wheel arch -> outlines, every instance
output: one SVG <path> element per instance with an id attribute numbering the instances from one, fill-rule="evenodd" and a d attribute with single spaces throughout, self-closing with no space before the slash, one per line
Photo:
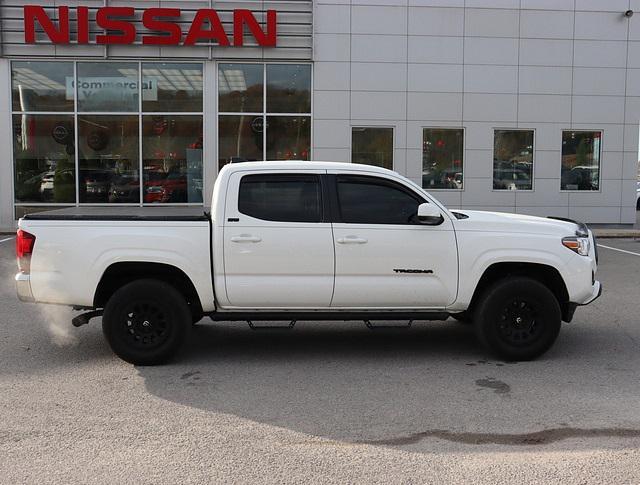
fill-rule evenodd
<path id="1" fill-rule="evenodd" d="M 95 291 L 93 302 L 94 308 L 103 308 L 114 293 L 120 288 L 128 283 L 142 279 L 153 279 L 165 282 L 173 287 L 183 295 L 188 304 L 193 316 L 202 315 L 203 309 L 198 293 L 191 279 L 180 269 L 170 264 L 150 262 L 135 262 L 119 262 L 111 264 L 103 273 Z"/>
<path id="2" fill-rule="evenodd" d="M 524 262 L 496 262 L 487 267 L 478 282 L 475 289 L 468 309 L 472 311 L 487 288 L 496 282 L 504 278 L 512 276 L 522 276 L 534 279 L 549 288 L 556 298 L 562 311 L 562 319 L 567 322 L 571 320 L 575 308 L 569 301 L 569 295 L 566 284 L 562 276 L 558 270 L 552 266 L 540 263 Z"/>

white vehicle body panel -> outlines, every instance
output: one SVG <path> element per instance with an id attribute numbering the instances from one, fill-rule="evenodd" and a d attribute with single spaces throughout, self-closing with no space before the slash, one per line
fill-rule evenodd
<path id="1" fill-rule="evenodd" d="M 345 309 L 378 310 L 445 310 L 457 312 L 467 309 L 482 275 L 491 265 L 510 262 L 543 264 L 555 268 L 565 282 L 571 303 L 584 304 L 596 297 L 601 285 L 592 279 L 596 269 L 593 236 L 589 256 L 580 256 L 562 245 L 561 238 L 575 236 L 576 223 L 521 215 L 461 210 L 468 218 L 459 219 L 419 186 L 394 172 L 372 166 L 317 162 L 252 162 L 228 165 L 221 170 L 215 185 L 211 207 L 211 221 L 103 220 L 47 220 L 21 219 L 18 227 L 36 236 L 30 275 L 20 277 L 20 288 L 31 286 L 34 301 L 91 307 L 100 279 L 110 265 L 122 262 L 151 262 L 174 266 L 184 272 L 194 285 L 204 311 L 340 310 Z M 357 173 L 392 179 L 414 191 L 441 210 L 444 220 L 441 225 L 372 225 L 323 222 L 314 224 L 264 221 L 239 214 L 237 201 L 239 180 L 242 174 L 268 172 Z M 342 244 L 337 241 L 352 236 L 366 240 L 365 244 Z M 393 269 L 425 269 L 433 273 L 402 273 Z M 231 239 L 246 236 L 261 239 L 256 243 L 249 241 L 235 242 Z M 229 223 L 228 218 L 238 217 L 241 223 Z"/>
<path id="2" fill-rule="evenodd" d="M 246 170 L 234 172 L 228 180 L 223 234 L 225 295 L 218 295 L 220 307 L 237 308 L 328 308 L 331 302 L 334 279 L 334 253 L 331 223 L 305 223 L 266 221 L 240 213 L 238 207 L 238 196 L 241 177 L 246 174 L 255 174 L 255 171 Z M 272 171 L 268 173 L 300 173 L 321 175 L 327 172 L 314 170 L 288 171 Z M 238 222 L 229 222 L 229 219 L 238 219 Z"/>
<path id="3" fill-rule="evenodd" d="M 128 262 L 150 262 L 166 264 L 179 268 L 189 277 L 197 291 L 205 311 L 211 311 L 215 308 L 209 260 L 209 228 L 207 222 L 125 221 L 50 221 L 26 220 L 20 222 L 20 228 L 36 235 L 36 246 L 31 262 L 31 287 L 35 300 L 41 302 L 92 307 L 96 289 L 103 274 L 113 263 Z"/>
<path id="4" fill-rule="evenodd" d="M 416 225 L 333 223 L 335 256 L 336 257 L 334 294 L 331 306 L 335 308 L 364 309 L 372 307 L 388 309 L 395 308 L 442 309 L 455 301 L 457 291 L 458 257 L 452 219 L 447 215 L 442 224 L 436 226 Z M 397 177 L 386 174 L 375 174 L 411 188 L 402 177 Z M 353 170 L 329 170 L 330 174 L 346 174 L 361 175 L 363 171 Z M 422 193 L 428 203 L 434 203 L 433 199 Z M 427 272 L 403 272 L 408 271 L 429 271 Z"/>

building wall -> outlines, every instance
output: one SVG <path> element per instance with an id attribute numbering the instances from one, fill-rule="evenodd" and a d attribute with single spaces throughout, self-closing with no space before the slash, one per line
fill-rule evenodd
<path id="1" fill-rule="evenodd" d="M 351 126 L 391 126 L 395 128 L 394 169 L 421 184 L 423 127 L 465 127 L 464 188 L 460 190 L 437 190 L 434 195 L 449 206 L 569 217 L 596 223 L 633 223 L 636 219 L 635 201 L 638 154 L 638 125 L 640 114 L 640 15 L 627 19 L 623 14 L 628 8 L 640 10 L 640 0 L 319 0 L 314 3 L 314 159 L 350 161 Z M 535 130 L 534 191 L 492 191 L 493 128 L 526 128 Z M 560 191 L 561 137 L 562 129 L 591 129 L 603 131 L 600 191 L 587 193 Z"/>

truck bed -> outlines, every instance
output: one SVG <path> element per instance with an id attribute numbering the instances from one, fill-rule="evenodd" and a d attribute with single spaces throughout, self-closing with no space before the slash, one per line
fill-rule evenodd
<path id="1" fill-rule="evenodd" d="M 208 221 L 208 213 L 204 207 L 124 207 L 115 205 L 108 207 L 73 207 L 41 212 L 31 213 L 24 216 L 24 220 L 60 220 L 93 221 Z"/>

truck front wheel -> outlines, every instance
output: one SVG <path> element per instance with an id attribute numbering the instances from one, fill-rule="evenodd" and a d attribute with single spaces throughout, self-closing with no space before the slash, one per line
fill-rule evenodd
<path id="1" fill-rule="evenodd" d="M 541 283 L 530 278 L 513 276 L 503 279 L 495 283 L 485 291 L 475 311 L 474 320 L 476 334 L 483 345 L 500 357 L 506 360 L 529 360 L 538 357 L 550 348 L 558 336 L 561 324 L 561 311 L 559 303 L 553 293 Z"/>
<path id="2" fill-rule="evenodd" d="M 127 362 L 137 365 L 154 365 L 166 362 L 176 353 L 184 341 L 191 326 L 192 316 L 185 298 L 172 286 L 162 281 L 149 279 L 143 279 L 126 284 L 114 293 L 105 306 L 102 323 L 103 332 L 114 353 Z"/>

